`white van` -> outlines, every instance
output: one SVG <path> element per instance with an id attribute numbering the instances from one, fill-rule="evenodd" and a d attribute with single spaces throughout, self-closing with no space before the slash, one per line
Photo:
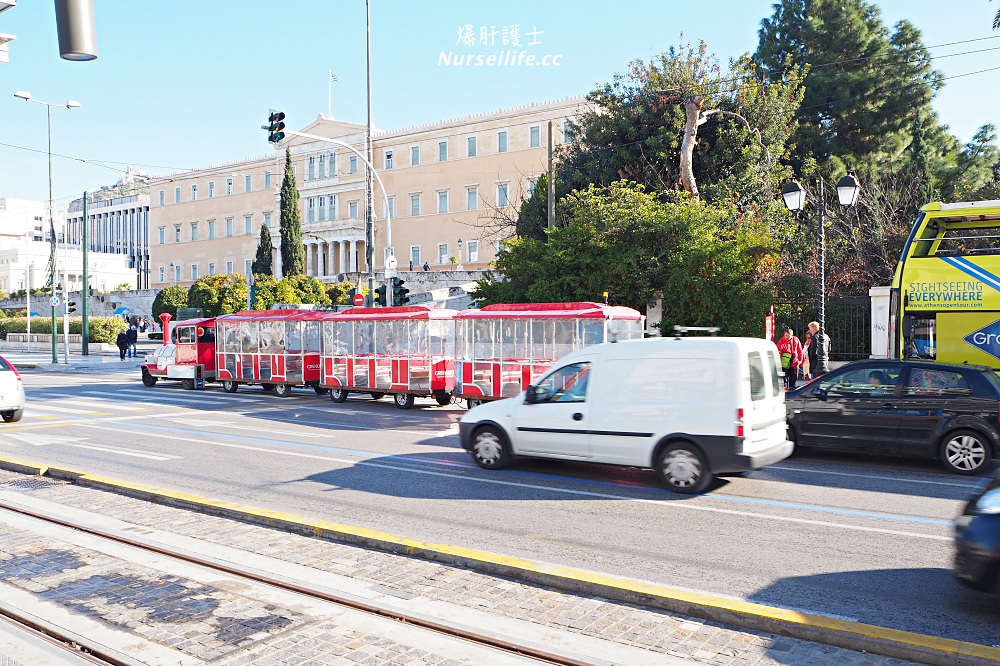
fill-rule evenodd
<path id="1" fill-rule="evenodd" d="M 654 468 L 670 490 L 681 493 L 700 493 L 707 488 L 715 475 L 759 468 L 786 458 L 794 446 L 786 437 L 784 394 L 778 351 L 771 341 L 751 338 L 698 337 L 653 339 L 595 345 L 565 356 L 534 384 L 517 397 L 481 405 L 464 414 L 459 425 L 462 445 L 482 468 L 503 469 L 514 455 Z"/>

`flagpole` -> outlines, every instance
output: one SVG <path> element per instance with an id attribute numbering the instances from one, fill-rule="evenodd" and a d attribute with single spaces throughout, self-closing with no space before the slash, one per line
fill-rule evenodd
<path id="1" fill-rule="evenodd" d="M 332 114 L 332 89 L 333 75 L 332 70 L 329 70 L 328 91 L 328 119 Z"/>

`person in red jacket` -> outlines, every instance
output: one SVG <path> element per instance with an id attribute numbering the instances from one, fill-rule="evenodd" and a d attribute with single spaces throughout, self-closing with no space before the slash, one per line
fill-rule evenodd
<path id="1" fill-rule="evenodd" d="M 776 343 L 777 348 L 781 359 L 782 368 L 784 372 L 785 384 L 786 389 L 790 390 L 795 388 L 798 372 L 803 360 L 803 348 L 801 342 L 794 334 L 793 329 L 787 328 L 782 336 Z"/>

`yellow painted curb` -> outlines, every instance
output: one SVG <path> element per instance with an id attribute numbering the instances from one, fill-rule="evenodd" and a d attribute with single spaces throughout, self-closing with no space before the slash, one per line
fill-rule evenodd
<path id="1" fill-rule="evenodd" d="M 0 456 L 0 468 L 20 473 L 46 476 L 162 504 L 240 520 L 315 537 L 435 560 L 571 591 L 644 605 L 736 625 L 888 656 L 951 666 L 1000 664 L 1000 648 L 784 609 L 595 572 L 449 545 L 411 539 L 380 531 L 208 499 L 198 496 Z"/>

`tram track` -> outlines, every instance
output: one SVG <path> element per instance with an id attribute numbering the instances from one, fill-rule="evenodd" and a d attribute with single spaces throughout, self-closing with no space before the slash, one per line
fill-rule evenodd
<path id="1" fill-rule="evenodd" d="M 54 525 L 104 540 L 239 578 L 248 581 L 387 620 L 530 660 L 536 663 L 564 666 L 596 666 L 609 664 L 603 659 L 588 659 L 547 649 L 541 646 L 523 643 L 506 636 L 473 629 L 424 615 L 407 612 L 394 607 L 345 593 L 341 594 L 308 586 L 299 581 L 165 545 L 141 538 L 89 526 L 0 500 L 0 512 L 9 512 L 50 525 Z M 140 666 L 140 662 L 85 637 L 62 629 L 30 614 L 22 612 L 8 604 L 0 602 L 0 620 L 64 649 L 75 653 L 90 663 L 119 666 Z"/>

